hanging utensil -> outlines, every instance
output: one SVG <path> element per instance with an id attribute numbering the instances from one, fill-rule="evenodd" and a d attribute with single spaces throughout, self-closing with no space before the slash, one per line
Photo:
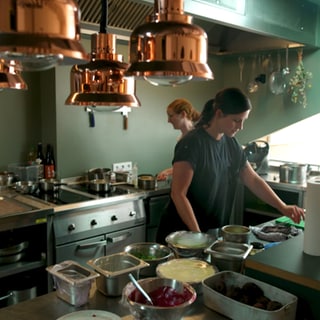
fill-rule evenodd
<path id="1" fill-rule="evenodd" d="M 242 83 L 243 77 L 244 60 L 244 57 L 240 56 L 238 59 L 239 68 L 240 72 L 240 83 Z"/>
<path id="2" fill-rule="evenodd" d="M 269 87 L 271 92 L 276 95 L 282 94 L 285 90 L 286 86 L 285 78 L 282 71 L 281 70 L 281 57 L 279 52 L 278 51 L 277 58 L 277 71 L 275 71 L 270 75 L 269 80 Z"/>
<path id="3" fill-rule="evenodd" d="M 255 76 L 256 64 L 256 56 L 254 56 L 252 63 L 252 76 L 253 80 L 249 82 L 248 87 L 248 92 L 250 93 L 254 93 L 258 91 L 258 84 L 254 77 Z"/>
<path id="4" fill-rule="evenodd" d="M 288 45 L 286 48 L 286 67 L 282 69 L 282 72 L 285 77 L 287 75 L 290 74 L 290 70 L 288 64 Z"/>

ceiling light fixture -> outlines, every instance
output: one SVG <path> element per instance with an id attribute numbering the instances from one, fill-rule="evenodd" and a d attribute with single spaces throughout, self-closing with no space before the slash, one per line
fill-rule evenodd
<path id="1" fill-rule="evenodd" d="M 207 36 L 204 30 L 198 26 L 192 24 L 192 16 L 184 15 L 183 4 L 183 0 L 155 0 L 154 9 L 154 14 L 148 17 L 146 23 L 134 29 L 130 37 L 130 66 L 125 75 L 143 78 L 154 85 L 175 86 L 191 81 L 202 80 L 211 80 L 215 77 L 207 64 L 207 49 L 208 43 Z"/>
<path id="2" fill-rule="evenodd" d="M 124 73 L 127 69 L 129 65 L 123 62 L 123 56 L 115 53 L 116 45 L 116 35 L 106 33 L 107 25 L 107 1 L 102 0 L 102 11 L 100 27 L 100 33 L 91 35 L 91 60 L 88 64 L 72 66 L 70 78 L 71 92 L 65 103 L 69 105 L 120 107 L 124 106 L 133 107 L 140 107 L 140 102 L 135 95 L 135 81 L 134 77 L 125 77 Z"/>
<path id="3" fill-rule="evenodd" d="M 80 43 L 80 12 L 76 3 L 72 0 L 21 0 L 17 1 L 5 0 L 0 0 L 0 57 L 7 60 L 16 60 L 20 61 L 24 71 L 37 71 L 49 69 L 55 66 L 59 63 L 66 64 L 84 63 L 88 61 L 88 56 Z"/>
<path id="4" fill-rule="evenodd" d="M 27 85 L 20 74 L 20 72 L 19 63 L 14 61 L 6 61 L 2 59 L 0 59 L 0 90 L 7 89 L 16 89 L 25 90 L 28 88 Z"/>

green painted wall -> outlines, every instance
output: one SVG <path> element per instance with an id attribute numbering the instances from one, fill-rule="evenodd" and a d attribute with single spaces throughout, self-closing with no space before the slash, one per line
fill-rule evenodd
<path id="1" fill-rule="evenodd" d="M 15 91 L 5 91 L 0 93 L 0 106 L 2 110 L 0 120 L 0 146 L 2 151 L 0 158 L 0 170 L 5 170 L 8 163 L 25 161 L 28 149 L 40 140 L 45 144 L 49 142 L 54 144 L 59 178 L 81 175 L 89 168 L 98 167 L 110 167 L 112 163 L 131 160 L 138 163 L 140 173 L 155 173 L 170 165 L 174 146 L 179 135 L 167 122 L 166 107 L 172 100 L 181 97 L 188 98 L 199 111 L 205 102 L 224 86 L 240 86 L 245 90 L 251 75 L 251 67 L 252 55 L 247 55 L 243 76 L 243 84 L 239 82 L 238 56 L 210 57 L 209 63 L 215 74 L 216 80 L 208 82 L 191 83 L 177 88 L 154 87 L 143 81 L 137 81 L 136 92 L 142 104 L 141 108 L 135 108 L 129 115 L 129 130 L 123 130 L 122 116 L 118 113 L 95 111 L 96 127 L 90 128 L 87 114 L 82 107 L 65 106 L 64 102 L 69 93 L 69 76 L 70 66 L 60 66 L 52 70 L 23 74 L 29 86 L 29 90 L 25 92 Z M 240 142 L 245 143 L 289 125 L 319 112 L 319 68 L 320 52 L 304 52 L 304 64 L 306 69 L 313 72 L 312 89 L 308 91 L 309 104 L 306 108 L 288 103 L 285 95 L 275 96 L 268 90 L 267 85 L 263 85 L 258 92 L 250 96 L 254 107 L 243 131 L 238 134 Z M 293 48 L 290 52 L 290 66 L 293 73 L 297 61 L 296 52 Z M 126 61 L 127 46 L 119 45 L 118 52 L 124 55 Z M 91 45 L 88 40 L 83 40 L 87 48 Z"/>

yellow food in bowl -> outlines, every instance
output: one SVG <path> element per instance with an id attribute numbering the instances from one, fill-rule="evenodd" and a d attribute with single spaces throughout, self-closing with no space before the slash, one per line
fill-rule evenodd
<path id="1" fill-rule="evenodd" d="M 183 282 L 194 283 L 198 283 L 202 281 L 202 280 L 215 274 L 216 272 L 215 268 L 211 265 L 206 262 L 201 260 L 191 259 L 174 259 L 167 262 L 157 266 L 156 272 L 159 277 L 164 278 L 174 279 Z"/>

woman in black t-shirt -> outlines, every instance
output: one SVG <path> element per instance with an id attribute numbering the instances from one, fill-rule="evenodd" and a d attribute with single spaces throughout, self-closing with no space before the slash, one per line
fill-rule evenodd
<path id="1" fill-rule="evenodd" d="M 273 191 L 270 187 L 252 168 L 247 159 L 241 146 L 234 137 L 238 131 L 243 129 L 244 122 L 248 117 L 252 107 L 249 98 L 240 90 L 236 88 L 227 88 L 217 93 L 216 97 L 207 103 L 197 124 L 195 129 L 186 134 L 176 145 L 173 160 L 173 172 L 171 188 L 171 201 L 161 220 L 157 236 L 157 242 L 164 243 L 167 235 L 172 232 L 180 230 L 185 230 L 206 232 L 210 229 L 219 228 L 229 223 L 236 187 L 239 181 L 249 188 L 257 197 L 275 208 L 284 215 L 289 217 L 298 224 L 304 217 L 304 210 L 294 205 L 286 205 Z"/>

